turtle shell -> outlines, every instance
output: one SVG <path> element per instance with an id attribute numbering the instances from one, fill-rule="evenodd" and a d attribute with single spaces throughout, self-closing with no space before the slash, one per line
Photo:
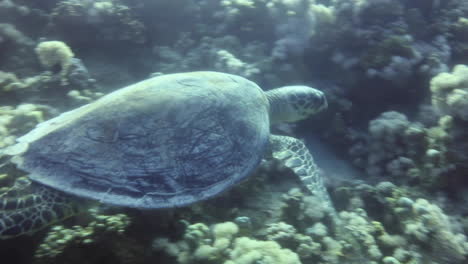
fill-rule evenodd
<path id="1" fill-rule="evenodd" d="M 232 186 L 250 174 L 258 165 L 268 144 L 269 128 L 268 103 L 263 91 L 254 83 L 238 76 L 214 72 L 193 72 L 164 75 L 148 79 L 113 92 L 92 103 L 62 114 L 41 124 L 26 135 L 18 139 L 18 144 L 11 149 L 16 155 L 13 159 L 19 168 L 29 172 L 32 180 L 73 195 L 94 199 L 110 204 L 140 208 L 161 208 L 185 205 L 214 196 Z"/>

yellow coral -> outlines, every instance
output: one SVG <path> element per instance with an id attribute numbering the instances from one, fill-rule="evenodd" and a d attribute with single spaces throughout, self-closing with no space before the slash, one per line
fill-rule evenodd
<path id="1" fill-rule="evenodd" d="M 231 222 L 226 222 L 224 223 L 216 224 L 213 229 L 213 232 L 216 239 L 225 238 L 231 239 L 233 235 L 237 234 L 239 230 L 238 226 L 235 223 Z"/>
<path id="2" fill-rule="evenodd" d="M 320 23 L 325 23 L 330 24 L 335 22 L 336 20 L 336 16 L 333 7 L 328 7 L 324 5 L 320 4 L 314 4 L 310 6 L 310 8 L 309 12 L 313 12 L 312 13 L 317 19 Z"/>
<path id="3" fill-rule="evenodd" d="M 239 229 L 235 223 L 231 222 L 226 222 L 222 223 L 214 225 L 212 232 L 214 237 L 214 241 L 213 245 L 202 245 L 196 250 L 194 254 L 196 259 L 211 259 L 211 260 L 219 258 L 224 251 L 229 248 L 232 239 L 234 235 L 238 233 Z"/>
<path id="4" fill-rule="evenodd" d="M 460 89 L 454 89 L 447 97 L 447 103 L 449 106 L 453 106 L 457 107 L 458 106 L 462 106 L 459 104 L 467 104 L 468 102 L 468 91 Z"/>
<path id="5" fill-rule="evenodd" d="M 42 65 L 47 68 L 51 68 L 55 66 L 60 66 L 61 72 L 60 71 L 62 85 L 67 85 L 67 77 L 71 63 L 71 60 L 75 55 L 67 44 L 61 41 L 46 41 L 38 44 L 35 50 Z"/>
<path id="6" fill-rule="evenodd" d="M 457 116 L 465 120 L 468 120 L 468 66 L 464 65 L 456 65 L 454 68 L 452 73 L 441 73 L 431 79 L 430 85 L 432 96 L 432 103 L 435 107 L 444 112 L 447 112 L 452 115 Z"/>
<path id="7" fill-rule="evenodd" d="M 230 259 L 223 264 L 252 264 L 256 263 L 275 264 L 279 263 L 290 264 L 300 264 L 301 262 L 297 254 L 288 249 L 281 248 L 279 244 L 273 241 L 260 241 L 256 240 L 246 237 L 240 237 L 235 240 L 234 245 L 234 249 L 230 253 Z"/>

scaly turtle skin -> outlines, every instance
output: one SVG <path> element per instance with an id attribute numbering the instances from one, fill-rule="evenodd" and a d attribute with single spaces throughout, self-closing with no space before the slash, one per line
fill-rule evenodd
<path id="1" fill-rule="evenodd" d="M 154 77 L 113 92 L 92 103 L 62 114 L 57 117 L 40 124 L 32 131 L 18 139 L 18 143 L 4 152 L 11 157 L 17 167 L 29 173 L 29 180 L 21 180 L 8 192 L 0 196 L 0 239 L 33 232 L 45 226 L 74 214 L 79 210 L 74 203 L 76 197 L 86 198 L 114 205 L 150 209 L 182 206 L 212 197 L 246 178 L 269 152 L 295 172 L 309 189 L 331 206 L 329 199 L 311 155 L 300 140 L 289 137 L 270 135 L 270 123 L 298 121 L 327 107 L 324 95 L 318 90 L 304 86 L 289 86 L 265 92 L 254 83 L 238 76 L 214 72 L 191 72 Z"/>

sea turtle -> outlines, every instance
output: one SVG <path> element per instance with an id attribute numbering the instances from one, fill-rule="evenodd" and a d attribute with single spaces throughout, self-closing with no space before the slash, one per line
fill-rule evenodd
<path id="1" fill-rule="evenodd" d="M 287 86 L 265 92 L 253 82 L 238 76 L 216 72 L 191 72 L 163 75 L 145 80 L 110 93 L 94 102 L 64 113 L 39 125 L 31 131 L 17 140 L 17 144 L 3 151 L 19 169 L 26 171 L 29 179 L 17 181 L 11 189 L 0 196 L 0 238 L 6 238 L 34 232 L 52 223 L 73 215 L 79 208 L 76 197 L 93 199 L 107 204 L 148 209 L 179 207 L 215 196 L 247 177 L 268 153 L 292 169 L 309 189 L 328 204 L 329 199 L 316 166 L 308 150 L 300 140 L 290 137 L 270 134 L 270 124 L 281 122 L 291 122 L 304 119 L 328 106 L 323 92 L 307 86 Z"/>

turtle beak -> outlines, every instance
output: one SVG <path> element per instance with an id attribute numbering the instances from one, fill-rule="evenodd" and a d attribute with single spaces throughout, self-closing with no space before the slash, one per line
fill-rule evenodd
<path id="1" fill-rule="evenodd" d="M 320 112 L 324 110 L 328 107 L 328 103 L 325 95 L 323 92 L 316 90 L 315 93 L 314 103 L 316 108 L 316 113 Z"/>
<path id="2" fill-rule="evenodd" d="M 328 104 L 325 94 L 324 95 L 323 91 L 319 97 L 319 102 L 320 106 L 319 108 L 319 112 L 323 110 L 327 109 L 328 105 Z"/>

